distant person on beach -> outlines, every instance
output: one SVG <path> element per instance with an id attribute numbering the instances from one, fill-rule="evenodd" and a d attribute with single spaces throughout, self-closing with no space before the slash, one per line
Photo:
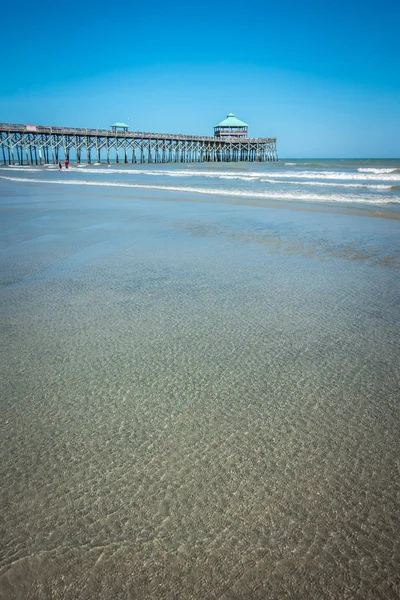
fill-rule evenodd
<path id="1" fill-rule="evenodd" d="M 65 161 L 65 168 L 68 169 L 69 167 L 69 161 L 68 157 Z"/>
<path id="2" fill-rule="evenodd" d="M 60 170 L 62 170 L 62 165 L 60 160 L 58 164 Z"/>

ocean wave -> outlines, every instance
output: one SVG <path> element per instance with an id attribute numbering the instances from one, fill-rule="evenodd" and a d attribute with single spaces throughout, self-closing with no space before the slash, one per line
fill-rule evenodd
<path id="1" fill-rule="evenodd" d="M 275 172 L 271 175 L 276 179 L 285 179 L 292 178 L 316 180 L 349 181 L 400 181 L 400 173 L 381 173 L 378 178 L 376 174 L 368 173 L 352 173 L 340 171 L 333 172 L 331 171 L 307 171 L 295 172 L 284 171 L 280 172 Z M 266 173 L 258 174 L 265 178 Z"/>
<path id="2" fill-rule="evenodd" d="M 361 173 L 365 173 L 382 174 L 391 173 L 400 171 L 400 169 L 396 168 L 358 168 L 357 171 Z"/>
<path id="3" fill-rule="evenodd" d="M 221 175 L 217 177 L 218 179 L 233 180 L 253 181 L 257 181 L 258 180 L 262 181 L 262 179 L 254 177 L 248 177 L 237 175 Z"/>
<path id="4" fill-rule="evenodd" d="M 30 170 L 32 167 L 29 165 L 15 165 L 9 164 L 11 165 L 7 165 L 7 167 L 3 167 L 12 170 Z"/>
<path id="5" fill-rule="evenodd" d="M 393 189 L 394 186 L 387 184 L 372 184 L 360 182 L 358 183 L 347 183 L 340 180 L 334 182 L 311 180 L 303 181 L 299 181 L 295 179 L 289 181 L 285 173 L 274 173 L 272 177 L 265 177 L 266 173 L 261 173 L 257 174 L 253 173 L 248 175 L 243 174 L 221 174 L 225 172 L 216 172 L 212 173 L 204 172 L 204 177 L 226 180 L 236 180 L 252 182 L 259 182 L 275 184 L 302 185 L 326 187 L 361 188 L 367 189 L 384 190 Z M 175 171 L 159 170 L 139 170 L 114 169 L 110 170 L 106 169 L 95 169 L 85 168 L 85 174 L 117 174 L 131 174 L 169 176 L 180 178 L 188 176 L 199 176 L 200 172 Z M 56 166 L 51 166 L 44 169 L 39 167 L 24 167 L 3 167 L 1 171 L 11 170 L 14 172 L 20 170 L 26 172 L 28 168 L 31 172 L 44 172 L 50 169 L 55 170 L 59 168 Z M 291 174 L 294 177 L 302 177 L 302 173 Z M 70 168 L 69 173 L 73 172 L 75 168 Z"/>
<path id="6" fill-rule="evenodd" d="M 350 181 L 362 182 L 373 181 L 380 181 L 385 182 L 400 181 L 400 170 L 396 169 L 373 169 L 367 172 L 357 172 L 329 171 L 325 170 L 321 171 L 307 170 L 294 172 L 290 170 L 284 171 L 271 170 L 271 174 L 265 171 L 229 171 L 182 169 L 152 169 L 134 168 L 130 169 L 110 168 L 94 168 L 84 165 L 69 168 L 70 172 L 78 172 L 84 167 L 85 173 L 98 174 L 121 174 L 134 176 L 137 175 L 142 175 L 159 177 L 160 176 L 176 178 L 189 177 L 201 177 L 209 179 L 237 179 L 245 181 L 252 181 L 274 179 L 274 183 L 279 183 L 279 179 L 283 180 L 292 179 L 303 179 L 316 181 L 323 180 L 329 180 L 333 182 Z M 8 167 L 1 167 L 1 171 L 10 169 L 15 170 L 46 170 L 50 168 L 56 169 L 56 166 L 49 166 L 44 169 L 39 167 Z"/>
<path id="7" fill-rule="evenodd" d="M 308 162 L 301 160 L 299 160 L 295 162 L 288 162 L 280 163 L 285 165 L 286 166 L 307 167 L 327 168 L 328 165 L 324 162 L 319 161 L 315 162 Z M 343 168 L 343 165 L 344 166 L 342 161 L 335 163 L 331 162 L 328 167 L 335 168 Z"/>
<path id="8" fill-rule="evenodd" d="M 266 182 L 274 184 L 281 184 L 283 183 L 293 185 L 297 185 L 316 186 L 325 187 L 358 188 L 368 189 L 383 190 L 389 190 L 396 186 L 385 184 L 378 184 L 356 183 L 329 182 L 317 181 L 295 181 L 297 180 L 285 181 L 284 182 L 274 179 L 266 178 L 262 178 L 259 182 Z"/>
<path id="9" fill-rule="evenodd" d="M 175 170 L 159 169 L 105 169 L 99 168 L 97 169 L 85 168 L 85 173 L 101 173 L 109 175 L 111 173 L 135 175 L 165 176 L 172 177 L 203 177 L 208 179 L 217 178 L 222 179 L 226 178 L 239 179 L 253 181 L 264 178 L 269 174 L 264 171 L 228 171 L 184 169 Z M 316 171 L 310 170 L 294 172 L 292 170 L 284 171 L 278 171 L 274 170 L 271 174 L 273 178 L 287 179 L 295 177 L 299 179 L 325 180 L 340 181 L 345 180 L 354 181 L 400 181 L 400 174 L 382 173 L 377 178 L 375 173 L 353 173 L 341 171 Z"/>
<path id="10" fill-rule="evenodd" d="M 5 167 L 1 166 L 0 168 L 0 172 L 9 170 L 15 172 L 15 171 L 32 172 L 42 172 L 44 171 L 43 167 L 35 166 L 31 166 L 9 165 Z M 55 166 L 52 168 L 56 168 Z"/>
<path id="11" fill-rule="evenodd" d="M 265 172 L 253 172 L 239 171 L 235 172 L 229 171 L 208 171 L 188 169 L 171 170 L 163 169 L 144 169 L 140 168 L 130 169 L 118 169 L 112 168 L 111 170 L 107 169 L 86 169 L 84 173 L 100 173 L 109 175 L 114 173 L 119 174 L 159 176 L 180 177 L 196 177 L 230 179 L 255 180 L 265 176 Z"/>
<path id="12" fill-rule="evenodd" d="M 181 192 L 230 197 L 241 197 L 268 200 L 302 201 L 311 202 L 329 202 L 352 203 L 375 204 L 400 203 L 400 196 L 385 197 L 379 196 L 360 196 L 336 194 L 324 194 L 326 195 L 290 193 L 272 191 L 268 192 L 246 191 L 234 189 L 220 189 L 170 186 L 160 185 L 151 185 L 115 182 L 100 182 L 96 181 L 56 179 L 53 180 L 20 178 L 16 177 L 0 176 L 0 179 L 18 182 L 31 183 L 38 183 L 62 185 L 67 185 L 137 189 L 158 190 L 170 192 Z"/>
<path id="13" fill-rule="evenodd" d="M 277 179 L 285 179 L 292 178 L 317 180 L 348 181 L 400 181 L 400 169 L 392 168 L 360 168 L 355 172 L 327 170 L 307 170 L 297 171 L 289 170 L 277 171 L 275 164 L 271 169 L 270 176 L 267 171 L 244 171 L 206 170 L 189 168 L 185 169 L 131 168 L 103 168 L 97 163 L 99 167 L 93 168 L 94 165 L 85 164 L 70 166 L 69 172 L 78 171 L 84 168 L 85 173 L 100 174 L 113 174 L 159 176 L 178 177 L 196 177 L 228 179 L 256 180 L 271 177 Z M 58 169 L 57 165 L 47 165 L 43 167 L 15 166 L 9 165 L 1 168 L 1 172 L 8 169 L 17 170 L 39 170 Z"/>

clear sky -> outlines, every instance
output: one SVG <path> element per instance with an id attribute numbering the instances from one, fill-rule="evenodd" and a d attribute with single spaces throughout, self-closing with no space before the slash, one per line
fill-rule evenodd
<path id="1" fill-rule="evenodd" d="M 211 134 L 213 126 L 231 112 L 249 124 L 251 136 L 277 136 L 280 157 L 400 157 L 400 1 L 345 0 L 291 1 L 248 0 L 244 2 L 199 0 L 190 2 L 136 1 L 58 2 L 22 0 L 4 3 L 1 11 L 0 122 L 6 122 L 105 128 L 115 121 L 129 121 L 130 129 L 161 132 Z"/>

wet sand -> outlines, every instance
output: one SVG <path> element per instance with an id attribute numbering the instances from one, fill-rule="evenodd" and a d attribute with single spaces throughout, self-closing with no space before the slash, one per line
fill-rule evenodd
<path id="1" fill-rule="evenodd" d="M 0 599 L 229 598 L 397 598 L 400 592 L 399 453 L 399 226 L 388 210 L 381 219 L 375 209 L 347 208 L 248 206 L 161 195 L 113 194 L 8 183 L 0 200 L 1 368 L 0 434 L 1 510 Z"/>

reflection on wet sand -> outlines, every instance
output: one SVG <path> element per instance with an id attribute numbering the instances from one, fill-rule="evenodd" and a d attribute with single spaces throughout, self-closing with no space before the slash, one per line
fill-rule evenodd
<path id="1" fill-rule="evenodd" d="M 223 225 L 201 221 L 197 222 L 179 221 L 174 225 L 196 236 L 224 238 L 233 242 L 240 242 L 255 243 L 267 246 L 274 252 L 292 254 L 317 258 L 337 257 L 349 260 L 356 260 L 365 261 L 369 264 L 378 264 L 382 266 L 399 268 L 400 264 L 400 252 L 397 247 L 392 254 L 388 248 L 384 254 L 375 246 L 366 247 L 366 241 L 335 242 L 321 237 L 317 238 L 305 235 L 300 230 L 292 231 L 290 235 L 283 235 L 279 226 L 269 228 L 263 227 L 254 232 L 253 230 L 234 231 Z"/>

